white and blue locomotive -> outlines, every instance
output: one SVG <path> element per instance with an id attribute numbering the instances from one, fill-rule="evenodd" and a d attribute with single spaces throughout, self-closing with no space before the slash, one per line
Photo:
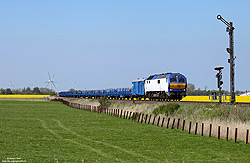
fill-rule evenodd
<path id="1" fill-rule="evenodd" d="M 157 74 L 149 76 L 148 78 L 139 80 L 139 79 L 132 82 L 132 89 L 130 88 L 107 89 L 103 90 L 87 90 L 83 91 L 79 90 L 77 91 L 73 91 L 59 92 L 59 96 L 64 97 L 93 97 L 97 98 L 102 96 L 106 96 L 112 98 L 144 98 L 155 99 L 153 98 L 162 99 L 168 99 L 181 100 L 186 94 L 187 80 L 185 76 L 179 73 L 164 73 L 160 74 Z"/>
<path id="2" fill-rule="evenodd" d="M 184 98 L 186 95 L 187 80 L 185 76 L 179 73 L 161 73 L 163 74 L 158 74 L 152 75 L 145 79 L 139 79 L 132 82 L 132 96 L 135 97 L 144 97 L 152 99 L 152 98 L 167 99 L 174 99 L 181 100 L 183 96 Z"/>

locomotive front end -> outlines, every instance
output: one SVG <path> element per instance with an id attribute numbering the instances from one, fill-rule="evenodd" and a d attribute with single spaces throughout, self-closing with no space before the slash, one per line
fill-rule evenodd
<path id="1" fill-rule="evenodd" d="M 174 74 L 172 74 L 168 76 L 169 84 L 169 88 L 167 94 L 171 99 L 176 99 L 181 100 L 183 96 L 184 98 L 186 95 L 187 80 L 185 76 L 181 74 L 177 73 Z"/>

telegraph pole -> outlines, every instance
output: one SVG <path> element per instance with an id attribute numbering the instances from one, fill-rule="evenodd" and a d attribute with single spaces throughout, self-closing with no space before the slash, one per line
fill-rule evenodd
<path id="1" fill-rule="evenodd" d="M 234 80 L 235 81 L 234 77 L 235 75 L 235 71 L 234 69 L 235 65 L 234 61 L 236 57 L 234 57 L 234 44 L 233 35 L 233 31 L 235 28 L 233 26 L 233 22 L 230 22 L 230 23 L 223 19 L 221 15 L 218 15 L 217 18 L 218 19 L 222 21 L 223 23 L 227 25 L 226 31 L 229 32 L 229 48 L 226 48 L 227 51 L 230 55 L 230 59 L 228 61 L 230 64 L 230 88 L 231 102 L 232 104 L 235 103 L 235 84 Z"/>

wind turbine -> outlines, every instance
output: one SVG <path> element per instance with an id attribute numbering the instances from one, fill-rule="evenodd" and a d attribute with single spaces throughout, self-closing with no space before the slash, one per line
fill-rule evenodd
<path id="1" fill-rule="evenodd" d="M 77 86 L 81 86 L 79 85 L 75 82 L 75 90 L 77 90 Z"/>
<path id="2" fill-rule="evenodd" d="M 33 81 L 35 82 L 31 84 L 33 86 L 33 90 L 34 89 L 36 85 L 36 81 Z"/>
<path id="3" fill-rule="evenodd" d="M 10 88 L 14 88 L 14 86 L 11 81 L 11 79 L 8 86 L 8 88 L 12 89 Z"/>
<path id="4" fill-rule="evenodd" d="M 53 85 L 56 90 L 56 85 L 54 85 L 58 83 L 57 82 L 53 80 L 55 74 L 54 73 L 51 79 L 51 77 L 49 72 L 48 71 L 49 80 L 45 83 L 47 83 L 46 88 L 50 85 L 50 89 L 52 90 L 53 90 L 52 87 L 53 87 Z"/>

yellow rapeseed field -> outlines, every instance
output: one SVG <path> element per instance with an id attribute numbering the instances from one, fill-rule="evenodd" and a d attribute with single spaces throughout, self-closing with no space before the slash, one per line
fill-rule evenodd
<path id="1" fill-rule="evenodd" d="M 42 98 L 47 97 L 50 95 L 0 95 L 0 98 Z"/>
<path id="2" fill-rule="evenodd" d="M 217 95 L 217 100 L 212 100 L 212 97 L 209 98 L 209 96 L 188 96 L 184 97 L 181 101 L 194 101 L 209 102 L 218 102 L 218 98 L 219 98 Z M 236 102 L 241 103 L 250 103 L 250 96 L 236 96 Z M 222 97 L 222 102 L 230 102 L 230 97 L 227 97 L 225 100 L 225 97 Z"/>

